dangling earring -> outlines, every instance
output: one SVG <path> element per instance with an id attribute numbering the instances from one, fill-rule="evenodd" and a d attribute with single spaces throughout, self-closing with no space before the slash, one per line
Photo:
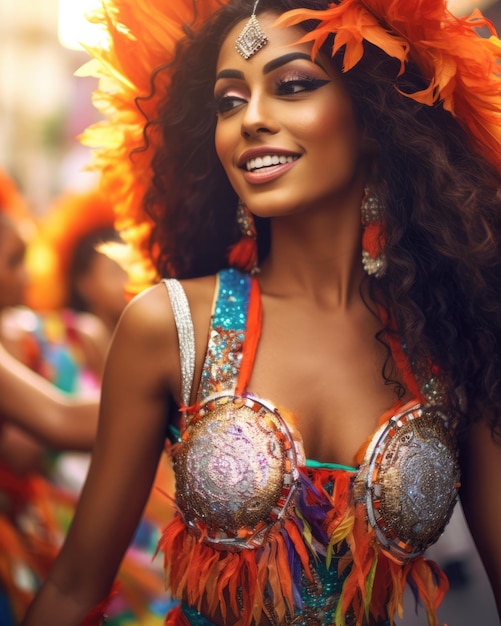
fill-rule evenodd
<path id="1" fill-rule="evenodd" d="M 232 246 L 229 251 L 228 258 L 230 265 L 236 267 L 241 270 L 254 274 L 258 272 L 257 261 L 257 236 L 253 217 L 251 213 L 243 202 L 239 200 L 237 208 L 236 217 L 239 228 L 242 235 L 241 239 Z"/>
<path id="2" fill-rule="evenodd" d="M 361 207 L 361 220 L 364 228 L 362 238 L 362 263 L 365 271 L 370 275 L 380 278 L 385 274 L 387 266 L 387 261 L 383 250 L 385 245 L 383 224 L 382 219 L 382 204 L 378 196 L 373 189 L 367 186 L 365 192 Z"/>

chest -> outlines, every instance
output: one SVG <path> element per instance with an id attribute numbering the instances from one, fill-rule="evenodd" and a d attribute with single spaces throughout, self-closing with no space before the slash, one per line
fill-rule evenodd
<path id="1" fill-rule="evenodd" d="M 391 518 L 402 502 L 400 497 L 382 502 L 381 495 L 388 488 L 413 496 L 405 500 L 408 511 L 421 511 L 421 496 L 424 491 L 431 497 L 437 492 L 429 477 L 442 481 L 443 473 L 434 469 L 445 466 L 441 454 L 446 451 L 452 497 L 455 493 L 456 478 L 453 445 L 438 412 L 429 415 L 413 402 L 406 405 L 404 413 L 397 411 L 377 429 L 380 419 L 395 403 L 394 389 L 386 381 L 401 383 L 389 349 L 378 338 L 378 322 L 359 309 L 334 316 L 295 306 L 290 314 L 273 302 L 267 307 L 265 297 L 262 309 L 262 322 L 256 325 L 250 316 L 237 315 L 216 303 L 199 394 L 200 405 L 187 413 L 187 425 L 176 459 L 178 499 L 188 512 L 192 499 L 205 490 L 208 510 L 224 510 L 228 523 L 235 528 L 235 508 L 247 513 L 262 502 L 262 486 L 277 474 L 276 494 L 269 505 L 273 514 L 282 515 L 296 484 L 298 467 L 319 468 L 323 471 L 340 471 L 345 478 L 356 475 L 357 499 L 367 501 L 367 507 L 374 499 L 373 516 L 380 515 L 380 504 Z M 352 473 L 333 465 L 320 467 L 316 462 L 355 466 L 354 455 L 364 443 L 369 445 L 359 470 Z M 378 481 L 373 493 L 366 492 L 368 479 Z M 227 288 L 228 302 L 234 302 L 237 291 Z M 249 526 L 252 538 L 262 516 Z M 241 505 L 235 506 L 236 495 L 241 493 Z M 401 384 L 403 401 L 409 395 Z M 401 470 L 400 479 L 395 483 L 394 476 Z M 298 324 L 305 315 L 309 323 Z M 274 509 L 284 499 L 278 514 Z M 395 499 L 396 510 L 390 506 Z"/>
<path id="2" fill-rule="evenodd" d="M 207 353 L 201 370 L 199 396 L 203 398 L 221 387 L 251 393 L 294 415 L 296 426 L 302 436 L 307 457 L 321 461 L 353 465 L 356 451 L 375 430 L 380 416 L 396 402 L 395 385 L 386 385 L 382 370 L 392 367 L 388 348 L 376 338 L 381 324 L 362 302 L 348 308 L 324 308 L 307 301 L 292 301 L 259 294 L 260 316 L 258 325 L 252 318 L 255 307 L 250 306 L 246 315 L 241 315 L 242 302 L 231 289 L 221 289 L 212 320 Z M 221 295 L 231 291 L 232 296 L 221 304 Z"/>
<path id="3" fill-rule="evenodd" d="M 391 356 L 385 346 L 376 339 L 377 327 L 370 318 L 366 320 L 350 317 L 349 313 L 334 315 L 320 314 L 315 318 L 311 316 L 308 324 L 287 324 L 278 310 L 266 315 L 248 387 L 256 395 L 272 400 L 275 405 L 285 408 L 294 414 L 303 439 L 307 457 L 321 461 L 353 465 L 355 455 L 360 446 L 376 429 L 380 416 L 397 401 L 395 386 L 385 384 L 383 370 L 392 368 Z M 300 310 L 295 314 L 300 317 Z"/>

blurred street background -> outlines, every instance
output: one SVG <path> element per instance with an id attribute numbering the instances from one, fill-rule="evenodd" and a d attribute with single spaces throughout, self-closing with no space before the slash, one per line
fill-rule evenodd
<path id="1" fill-rule="evenodd" d="M 96 86 L 95 78 L 75 78 L 74 73 L 89 57 L 79 45 L 79 41 L 92 42 L 99 34 L 95 27 L 87 25 L 82 14 L 96 4 L 96 0 L 0 0 L 0 166 L 16 183 L 34 216 L 40 218 L 63 192 L 81 191 L 91 188 L 95 182 L 95 174 L 83 171 L 90 153 L 78 143 L 77 137 L 82 130 L 99 117 L 91 104 L 91 95 Z M 451 626 L 499 626 L 489 585 L 459 508 L 443 537 L 429 555 L 440 563 L 449 575 L 451 589 L 440 612 L 441 623 Z M 450 7 L 456 14 L 467 14 L 478 6 L 501 32 L 501 2 L 487 1 L 451 0 Z M 415 618 L 411 615 L 402 623 L 406 626 L 426 625 L 426 616 L 421 613 Z M 408 606 L 412 606 L 412 598 L 408 597 Z"/>

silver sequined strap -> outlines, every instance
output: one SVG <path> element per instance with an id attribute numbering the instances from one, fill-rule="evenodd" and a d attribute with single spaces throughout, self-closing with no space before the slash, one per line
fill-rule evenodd
<path id="1" fill-rule="evenodd" d="M 190 404 L 195 365 L 195 348 L 194 331 L 189 304 L 184 290 L 178 280 L 174 279 L 164 279 L 169 295 L 177 329 L 180 349 L 180 354 L 182 385 L 182 402 L 186 407 Z"/>

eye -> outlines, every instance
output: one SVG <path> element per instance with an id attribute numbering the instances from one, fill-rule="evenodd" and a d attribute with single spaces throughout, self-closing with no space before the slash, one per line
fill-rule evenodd
<path id="1" fill-rule="evenodd" d="M 287 78 L 279 81 L 277 88 L 277 94 L 285 96 L 298 94 L 304 92 L 309 92 L 315 90 L 330 82 L 327 80 L 312 78 Z"/>
<path id="2" fill-rule="evenodd" d="M 215 110 L 218 115 L 222 115 L 227 114 L 246 102 L 246 100 L 240 96 L 229 94 L 224 94 L 220 96 L 216 96 L 215 101 Z"/>

